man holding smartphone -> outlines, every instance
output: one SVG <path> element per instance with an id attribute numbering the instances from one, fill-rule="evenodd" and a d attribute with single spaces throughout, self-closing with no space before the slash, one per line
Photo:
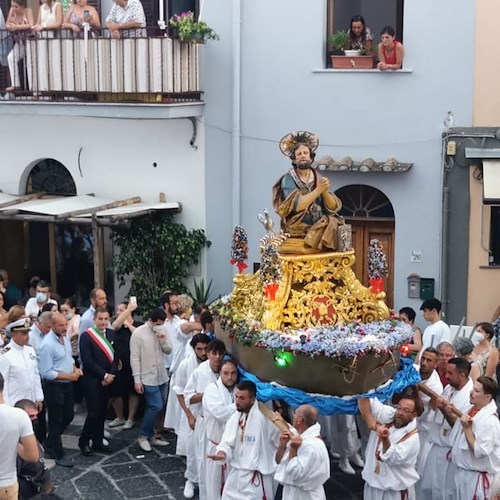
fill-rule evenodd
<path id="1" fill-rule="evenodd" d="M 147 322 L 134 331 L 130 340 L 130 360 L 134 382 L 134 388 L 138 394 L 144 394 L 146 406 L 138 440 L 139 445 L 143 451 L 148 452 L 152 450 L 151 445 L 160 446 L 167 446 L 168 442 L 155 438 L 154 433 L 155 420 L 158 414 L 164 409 L 166 401 L 166 389 L 169 378 L 164 363 L 164 354 L 169 354 L 172 350 L 164 324 L 166 317 L 165 311 L 158 308 L 149 313 Z"/>

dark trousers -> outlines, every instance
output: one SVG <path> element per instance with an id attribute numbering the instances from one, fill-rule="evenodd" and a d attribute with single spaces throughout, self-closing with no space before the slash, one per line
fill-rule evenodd
<path id="1" fill-rule="evenodd" d="M 72 421 L 74 416 L 74 397 L 72 384 L 68 382 L 58 382 L 45 380 L 43 385 L 44 389 L 45 402 L 47 406 L 49 423 L 48 424 L 48 436 L 45 442 L 46 448 L 53 453 L 56 459 L 61 458 L 64 454 L 61 437 L 64 431 Z"/>
<path id="2" fill-rule="evenodd" d="M 47 436 L 46 412 L 46 403 L 44 400 L 42 410 L 38 414 L 38 424 L 35 430 L 35 435 L 39 443 L 44 444 Z M 45 386 L 44 388 L 43 387 L 45 393 Z"/>
<path id="3" fill-rule="evenodd" d="M 104 426 L 109 398 L 109 392 L 107 388 L 102 386 L 101 381 L 90 375 L 85 375 L 81 378 L 83 391 L 87 407 L 87 417 L 85 421 L 79 441 L 80 448 L 89 444 L 91 438 L 94 446 L 102 446 Z"/>

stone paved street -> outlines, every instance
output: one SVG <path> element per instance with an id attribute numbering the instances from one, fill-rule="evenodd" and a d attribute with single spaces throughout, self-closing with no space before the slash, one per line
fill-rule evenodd
<path id="1" fill-rule="evenodd" d="M 74 420 L 63 437 L 66 450 L 75 459 L 76 465 L 72 470 L 56 466 L 50 470 L 59 495 L 65 500 L 80 500 L 167 499 L 172 500 L 183 499 L 184 472 L 185 460 L 175 455 L 175 439 L 171 440 L 169 446 L 161 449 L 155 448 L 149 453 L 144 453 L 136 443 L 138 427 L 125 431 L 110 430 L 111 436 L 109 440 L 114 452 L 111 456 L 98 453 L 93 457 L 83 457 L 78 450 L 78 438 L 84 419 L 84 415 L 76 415 Z M 355 476 L 348 476 L 339 471 L 335 461 L 332 465 L 332 476 L 326 485 L 327 499 L 361 499 L 363 486 L 359 471 Z"/>

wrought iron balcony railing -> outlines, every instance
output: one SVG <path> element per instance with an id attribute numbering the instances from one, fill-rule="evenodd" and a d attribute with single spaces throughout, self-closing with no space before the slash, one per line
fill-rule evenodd
<path id="1" fill-rule="evenodd" d="M 77 37 L 70 29 L 44 33 L 46 37 L 39 37 L 29 34 L 23 39 L 14 39 L 8 31 L 0 31 L 0 94 L 4 100 L 32 100 L 100 102 L 138 102 L 161 103 L 195 102 L 201 100 L 200 68 L 200 44 L 183 42 L 162 35 L 157 28 L 131 30 L 134 37 L 115 39 L 110 38 L 108 30 L 93 30 L 86 36 Z"/>

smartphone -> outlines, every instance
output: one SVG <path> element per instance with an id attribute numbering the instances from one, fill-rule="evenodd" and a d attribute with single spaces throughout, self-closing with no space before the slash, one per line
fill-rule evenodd
<path id="1" fill-rule="evenodd" d="M 130 303 L 136 305 L 137 305 L 137 297 L 135 296 L 131 296 L 130 299 Z"/>
<path id="2" fill-rule="evenodd" d="M 89 18 L 90 16 L 90 14 L 89 10 L 84 10 L 83 14 L 84 18 Z"/>

